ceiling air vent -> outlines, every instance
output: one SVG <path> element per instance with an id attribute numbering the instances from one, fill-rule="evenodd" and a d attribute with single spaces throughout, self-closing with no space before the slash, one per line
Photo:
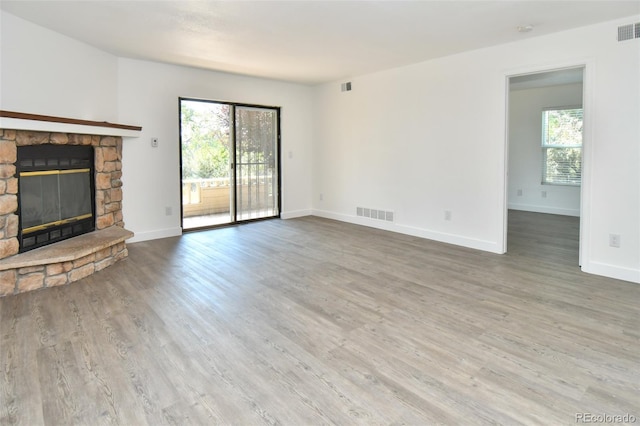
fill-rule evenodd
<path id="1" fill-rule="evenodd" d="M 634 23 L 636 24 L 631 24 L 620 26 L 618 28 L 618 41 L 622 41 L 629 40 L 635 38 L 640 38 L 640 23 Z"/>

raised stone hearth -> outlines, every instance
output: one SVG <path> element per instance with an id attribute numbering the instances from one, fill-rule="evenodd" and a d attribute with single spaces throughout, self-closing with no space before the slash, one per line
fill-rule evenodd
<path id="1" fill-rule="evenodd" d="M 0 297 L 46 287 L 62 285 L 76 281 L 102 269 L 127 256 L 125 240 L 133 236 L 131 232 L 124 229 L 122 210 L 122 137 L 84 134 L 6 129 L 0 129 Z M 16 167 L 17 146 L 38 145 L 42 144 L 65 145 L 90 145 L 94 147 L 95 163 L 95 201 L 96 231 L 19 254 L 17 205 L 18 183 Z"/>
<path id="2" fill-rule="evenodd" d="M 106 229 L 93 232 L 74 237 L 57 243 L 0 260 L 0 295 L 5 295 L 17 292 L 24 292 L 41 288 L 63 285 L 79 280 L 112 265 L 117 261 L 127 256 L 125 240 L 132 237 L 133 233 L 118 226 L 113 226 Z"/>

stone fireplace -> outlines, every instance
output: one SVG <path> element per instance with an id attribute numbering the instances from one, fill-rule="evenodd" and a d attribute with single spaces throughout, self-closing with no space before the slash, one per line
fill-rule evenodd
<path id="1" fill-rule="evenodd" d="M 0 128 L 0 297 L 46 287 L 64 285 L 78 280 L 110 266 L 128 255 L 125 240 L 133 236 L 131 232 L 124 229 L 122 209 L 122 136 L 116 136 L 63 132 L 40 131 Z M 62 145 L 92 147 L 94 155 L 95 218 L 95 231 L 21 253 L 18 238 L 20 222 L 18 204 L 19 185 L 16 170 L 18 147 L 33 146 L 51 147 Z"/>

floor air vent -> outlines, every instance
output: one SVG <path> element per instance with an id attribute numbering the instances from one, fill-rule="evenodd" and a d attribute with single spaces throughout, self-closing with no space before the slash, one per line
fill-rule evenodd
<path id="1" fill-rule="evenodd" d="M 622 41 L 629 40 L 635 38 L 640 38 L 640 23 L 631 24 L 625 25 L 618 27 L 618 41 Z"/>
<path id="2" fill-rule="evenodd" d="M 357 216 L 365 217 L 373 219 L 382 220 L 393 222 L 394 220 L 394 211 L 389 211 L 373 209 L 361 207 L 356 207 Z"/>

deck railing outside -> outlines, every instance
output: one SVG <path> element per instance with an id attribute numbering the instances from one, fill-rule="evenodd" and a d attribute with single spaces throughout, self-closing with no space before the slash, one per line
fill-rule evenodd
<path id="1" fill-rule="evenodd" d="M 212 215 L 230 212 L 231 198 L 230 199 L 231 183 L 230 178 L 193 179 L 186 179 L 182 181 L 183 216 L 186 218 L 191 217 Z M 239 212 L 265 212 L 264 216 L 274 215 L 275 203 L 273 191 L 273 179 L 271 175 L 254 176 L 238 178 L 237 204 Z"/>

